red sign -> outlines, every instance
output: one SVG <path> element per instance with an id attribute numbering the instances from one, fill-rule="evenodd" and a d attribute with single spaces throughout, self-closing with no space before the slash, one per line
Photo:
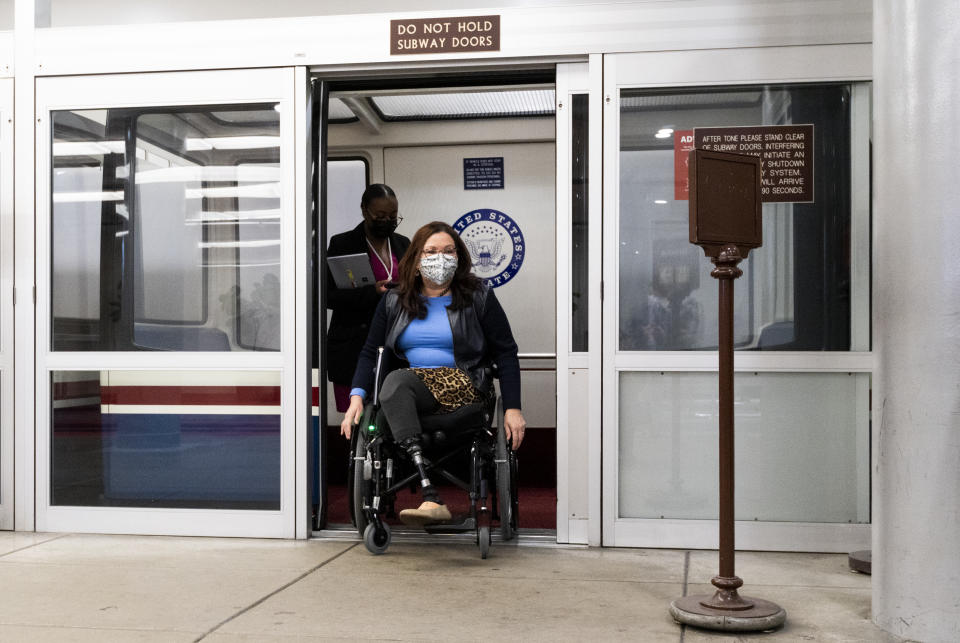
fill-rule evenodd
<path id="1" fill-rule="evenodd" d="M 689 153 L 694 147 L 694 130 L 677 130 L 674 132 L 675 168 L 675 200 L 688 200 L 689 196 Z"/>

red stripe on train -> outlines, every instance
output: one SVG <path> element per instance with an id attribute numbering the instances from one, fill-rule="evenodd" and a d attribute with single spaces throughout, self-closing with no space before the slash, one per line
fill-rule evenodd
<path id="1" fill-rule="evenodd" d="M 98 378 L 97 380 L 86 380 L 55 382 L 53 384 L 53 400 L 59 400 L 92 397 L 97 397 L 100 393 L 100 382 Z"/>
<path id="2" fill-rule="evenodd" d="M 138 405 L 206 405 L 229 406 L 239 405 L 250 406 L 279 406 L 281 399 L 280 386 L 275 386 L 103 386 L 101 390 L 101 404 Z"/>

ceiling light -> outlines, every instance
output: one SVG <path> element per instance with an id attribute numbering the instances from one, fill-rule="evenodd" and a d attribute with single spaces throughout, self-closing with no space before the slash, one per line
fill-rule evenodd
<path id="1" fill-rule="evenodd" d="M 219 150 L 256 149 L 278 148 L 280 144 L 280 136 L 237 136 L 233 137 L 193 138 L 186 138 L 186 149 L 190 151 L 197 151 L 214 149 Z"/>

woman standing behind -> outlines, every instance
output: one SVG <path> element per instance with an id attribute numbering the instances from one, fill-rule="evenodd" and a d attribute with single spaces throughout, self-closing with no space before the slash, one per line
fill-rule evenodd
<path id="1" fill-rule="evenodd" d="M 328 267 L 327 274 L 327 306 L 332 312 L 327 335 L 327 377 L 333 383 L 337 410 L 343 412 L 348 408 L 350 386 L 360 351 L 363 346 L 375 310 L 389 283 L 398 281 L 399 275 L 399 263 L 410 243 L 408 238 L 394 232 L 402 218 L 398 213 L 398 200 L 393 190 L 385 184 L 371 184 L 364 192 L 361 198 L 362 222 L 349 231 L 331 237 L 327 257 L 364 253 L 368 253 L 376 284 L 353 289 L 338 289 Z"/>

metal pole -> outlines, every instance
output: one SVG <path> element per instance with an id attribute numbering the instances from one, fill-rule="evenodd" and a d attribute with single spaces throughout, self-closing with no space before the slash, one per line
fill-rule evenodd
<path id="1" fill-rule="evenodd" d="M 733 304 L 734 282 L 732 278 L 719 278 L 719 576 L 729 578 L 735 577 L 734 480 L 734 449 L 733 360 Z"/>
<path id="2" fill-rule="evenodd" d="M 739 611 L 752 608 L 754 603 L 739 596 L 737 590 L 744 582 L 735 575 L 734 474 L 734 393 L 733 308 L 734 280 L 743 274 L 737 265 L 743 259 L 736 245 L 727 245 L 712 261 L 716 266 L 710 275 L 718 280 L 719 296 L 719 326 L 718 330 L 719 378 L 719 574 L 710 581 L 718 589 L 710 599 L 700 601 L 704 607 Z"/>
<path id="3" fill-rule="evenodd" d="M 740 596 L 738 590 L 744 583 L 735 573 L 734 458 L 733 306 L 734 282 L 743 272 L 736 266 L 743 258 L 737 246 L 731 244 L 724 247 L 712 260 L 716 267 L 710 274 L 718 280 L 719 296 L 719 374 L 719 573 L 710 582 L 717 588 L 713 595 L 692 595 L 675 600 L 671 605 L 671 613 L 678 622 L 716 630 L 742 631 L 766 630 L 782 625 L 786 617 L 785 611 L 777 605 L 763 599 Z"/>

